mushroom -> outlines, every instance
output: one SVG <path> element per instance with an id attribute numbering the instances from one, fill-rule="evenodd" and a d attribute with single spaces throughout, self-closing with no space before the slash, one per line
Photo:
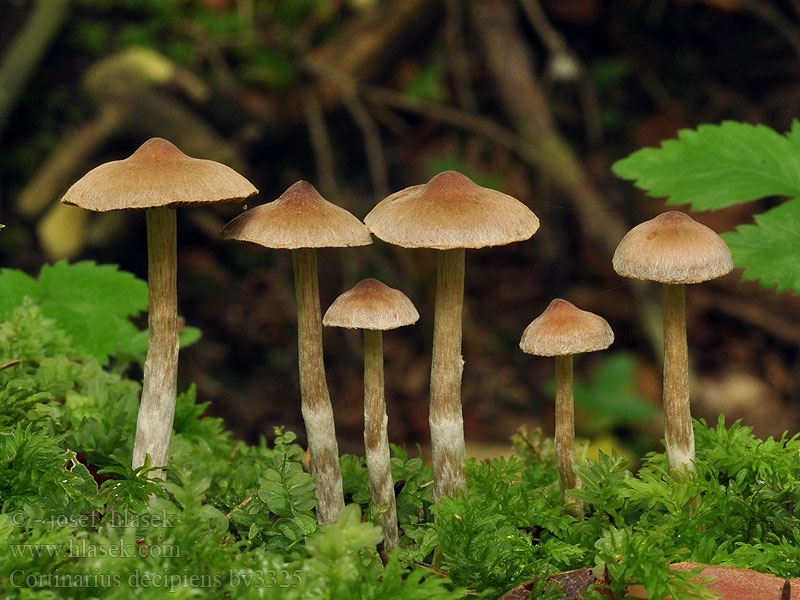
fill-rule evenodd
<path id="1" fill-rule="evenodd" d="M 337 298 L 324 314 L 323 321 L 324 326 L 364 329 L 364 436 L 366 459 L 372 503 L 380 511 L 378 519 L 384 535 L 384 546 L 387 551 L 398 547 L 398 530 L 395 497 L 391 469 L 384 387 L 382 331 L 412 324 L 418 320 L 419 314 L 410 299 L 400 291 L 389 287 L 376 279 L 365 279 Z"/>
<path id="2" fill-rule="evenodd" d="M 324 524 L 335 521 L 344 504 L 343 492 L 334 420 L 325 374 L 323 357 L 321 313 L 319 296 L 316 248 L 362 246 L 373 242 L 365 225 L 346 210 L 325 200 L 310 183 L 301 180 L 292 185 L 276 200 L 248 210 L 225 225 L 221 232 L 222 238 L 255 243 L 269 248 L 292 249 L 292 256 L 298 320 L 298 339 L 301 409 L 306 428 L 311 469 L 316 482 L 317 514 L 319 521 Z"/>
<path id="3" fill-rule="evenodd" d="M 582 514 L 582 505 L 580 501 L 565 497 L 565 491 L 572 489 L 580 489 L 580 482 L 575 473 L 573 371 L 573 354 L 596 351 L 608 348 L 614 340 L 613 331 L 605 319 L 593 313 L 579 309 L 566 300 L 555 298 L 548 306 L 544 312 L 527 326 L 522 335 L 520 347 L 524 352 L 535 355 L 555 357 L 555 444 L 559 482 L 564 501 L 574 503 L 576 513 Z"/>
<path id="4" fill-rule="evenodd" d="M 463 364 L 461 353 L 465 249 L 501 245 L 530 238 L 539 228 L 539 220 L 523 203 L 503 193 L 479 186 L 461 173 L 446 171 L 432 178 L 427 184 L 408 187 L 389 196 L 376 205 L 365 218 L 366 225 L 379 239 L 404 247 L 437 249 L 437 284 L 435 304 L 429 419 L 434 473 L 434 497 L 436 501 L 445 496 L 455 496 L 466 488 L 463 466 L 465 450 L 461 401 L 461 383 Z"/>
<path id="5" fill-rule="evenodd" d="M 689 394 L 689 375 L 685 312 L 685 284 L 697 283 L 720 277 L 730 272 L 733 267 L 731 252 L 719 235 L 682 212 L 668 211 L 635 227 L 624 236 L 613 255 L 613 267 L 618 274 L 625 277 L 661 282 L 663 286 L 664 366 L 663 379 L 663 399 L 665 423 L 665 443 L 670 468 L 694 469 L 693 461 L 695 453 Z"/>
<path id="6" fill-rule="evenodd" d="M 178 337 L 176 274 L 176 207 L 222 201 L 240 201 L 257 193 L 257 189 L 246 179 L 228 166 L 213 161 L 188 157 L 170 142 L 161 138 L 152 138 L 143 144 L 127 159 L 105 163 L 91 170 L 68 189 L 61 202 L 100 212 L 125 209 L 145 209 L 148 245 L 149 323 L 149 339 L 132 461 L 134 469 L 145 464 L 148 455 L 153 466 L 166 466 L 168 461 L 177 387 Z M 151 476 L 164 479 L 164 470 L 152 471 Z"/>

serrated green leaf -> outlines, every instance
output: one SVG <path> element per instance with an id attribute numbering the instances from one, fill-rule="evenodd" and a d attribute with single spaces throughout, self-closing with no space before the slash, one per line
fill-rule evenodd
<path id="1" fill-rule="evenodd" d="M 760 286 L 764 288 L 777 287 L 778 292 L 791 291 L 796 294 L 800 293 L 800 198 L 795 198 L 755 217 L 755 225 L 740 225 L 736 231 L 722 234 L 723 238 L 730 248 L 736 266 L 745 268 L 742 279 L 746 281 L 759 280 Z"/>
<path id="2" fill-rule="evenodd" d="M 41 306 L 42 314 L 46 317 L 55 320 L 57 326 L 71 336 L 74 349 L 96 358 L 100 362 L 106 362 L 109 356 L 137 335 L 138 329 L 128 320 L 147 308 L 147 285 L 128 272 L 119 271 L 115 265 L 97 265 L 89 260 L 69 265 L 65 260 L 55 264 L 43 266 L 37 281 L 18 271 L 4 269 L 0 274 L 0 318 L 7 318 L 14 308 L 22 303 L 22 298 L 28 296 Z"/>
<path id="3" fill-rule="evenodd" d="M 678 132 L 678 139 L 664 141 L 660 148 L 648 148 L 642 149 L 615 163 L 611 169 L 621 178 L 634 181 L 635 185 L 655 197 L 668 196 L 668 203 L 674 205 L 691 204 L 693 210 L 717 209 L 772 195 L 800 197 L 800 131 L 796 122 L 786 137 L 765 126 L 726 121 L 719 125 L 702 125 L 695 130 L 684 129 Z"/>
<path id="4" fill-rule="evenodd" d="M 800 151 L 800 121 L 796 120 L 793 120 L 790 130 L 787 134 L 787 138 L 794 144 L 798 151 Z"/>

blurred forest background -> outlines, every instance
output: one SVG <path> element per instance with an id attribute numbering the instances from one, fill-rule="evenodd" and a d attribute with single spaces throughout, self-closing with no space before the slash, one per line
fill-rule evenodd
<path id="1" fill-rule="evenodd" d="M 800 112 L 800 1 L 730 0 L 0 0 L 0 208 L 2 265 L 36 273 L 45 261 L 92 259 L 146 276 L 144 214 L 95 214 L 57 204 L 66 188 L 96 164 L 125 157 L 150 136 L 167 137 L 189 155 L 223 161 L 246 175 L 261 191 L 250 205 L 271 201 L 297 179 L 309 179 L 325 197 L 361 218 L 385 195 L 451 168 L 523 200 L 541 218 L 541 230 L 528 242 L 468 252 L 464 325 L 464 417 L 469 449 L 479 455 L 497 451 L 521 425 L 552 432 L 551 360 L 524 355 L 517 346 L 524 327 L 558 296 L 607 318 L 618 338 L 610 350 L 576 360 L 579 436 L 637 454 L 660 447 L 659 287 L 654 284 L 636 286 L 613 273 L 610 256 L 626 230 L 664 210 L 664 201 L 648 198 L 612 174 L 610 164 L 634 150 L 674 136 L 679 128 L 731 119 L 764 124 L 784 133 Z M 179 304 L 186 323 L 203 330 L 203 339 L 181 353 L 181 388 L 196 381 L 199 397 L 239 435 L 251 442 L 283 423 L 303 435 L 299 406 L 295 309 L 289 252 L 221 242 L 217 231 L 242 209 L 240 205 L 179 210 Z M 800 298 L 741 283 L 740 271 L 687 290 L 690 358 L 693 364 L 693 414 L 710 420 L 742 418 L 762 436 L 798 431 L 800 423 Z M 435 267 L 434 251 L 394 248 L 377 240 L 373 246 L 319 252 L 322 309 L 363 277 L 375 277 L 406 292 L 421 312 L 420 323 L 384 335 L 390 440 L 425 447 Z M 361 332 L 326 329 L 324 336 L 328 377 L 342 451 L 363 453 Z M 719 232 L 731 230 L 764 209 L 755 203 L 692 216 Z"/>

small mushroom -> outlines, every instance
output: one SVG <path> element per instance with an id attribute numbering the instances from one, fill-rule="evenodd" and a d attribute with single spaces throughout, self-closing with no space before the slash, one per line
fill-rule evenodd
<path id="1" fill-rule="evenodd" d="M 527 326 L 522 335 L 519 347 L 526 353 L 542 356 L 555 356 L 555 445 L 560 488 L 565 502 L 573 502 L 577 513 L 582 514 L 582 505 L 580 501 L 569 499 L 564 495 L 567 490 L 580 488 L 580 482 L 575 473 L 573 371 L 573 354 L 596 351 L 608 348 L 614 340 L 613 331 L 605 319 L 593 313 L 579 309 L 566 300 L 556 298 L 550 303 L 544 312 Z"/>
<path id="2" fill-rule="evenodd" d="M 438 261 L 434 322 L 429 419 L 434 473 L 434 498 L 437 502 L 443 496 L 456 496 L 460 490 L 466 492 L 466 482 L 463 470 L 465 455 L 461 393 L 463 362 L 461 352 L 463 295 L 465 267 L 465 249 L 501 245 L 529 239 L 539 228 L 539 219 L 523 203 L 506 194 L 479 186 L 461 173 L 446 171 L 432 178 L 427 184 L 408 187 L 389 196 L 376 205 L 364 220 L 371 232 L 384 241 L 408 248 L 436 248 Z"/>
<path id="3" fill-rule="evenodd" d="M 323 320 L 324 326 L 364 329 L 364 438 L 370 490 L 373 503 L 381 511 L 378 517 L 384 536 L 384 546 L 387 551 L 398 547 L 398 530 L 395 497 L 391 471 L 390 454 L 387 430 L 388 419 L 385 405 L 382 339 L 382 330 L 388 330 L 415 323 L 419 317 L 417 310 L 405 294 L 374 279 L 365 279 L 337 298 L 325 313 Z"/>
<path id="4" fill-rule="evenodd" d="M 613 255 L 613 267 L 618 274 L 625 277 L 661 282 L 663 286 L 664 368 L 663 377 L 663 400 L 665 424 L 665 443 L 670 468 L 694 469 L 695 449 L 690 407 L 688 354 L 685 313 L 685 284 L 698 283 L 723 276 L 731 271 L 733 266 L 730 250 L 719 235 L 682 212 L 668 211 L 631 229 L 622 239 Z"/>
<path id="5" fill-rule="evenodd" d="M 316 248 L 361 246 L 371 244 L 373 240 L 364 224 L 346 210 L 325 200 L 310 183 L 301 180 L 292 185 L 276 200 L 248 210 L 227 223 L 221 231 L 222 238 L 255 243 L 269 248 L 292 249 L 292 255 L 298 318 L 299 371 L 301 394 L 301 408 L 306 428 L 312 473 L 316 481 L 317 515 L 321 524 L 334 522 L 344 505 L 343 492 L 334 420 L 325 374 L 323 357 L 321 313 L 319 296 Z"/>
<path id="6" fill-rule="evenodd" d="M 168 460 L 177 389 L 178 340 L 176 273 L 176 207 L 223 201 L 240 201 L 257 193 L 257 189 L 246 179 L 228 166 L 213 161 L 188 157 L 170 142 L 161 138 L 152 138 L 143 144 L 127 159 L 109 162 L 94 168 L 68 189 L 61 202 L 100 212 L 127 209 L 145 209 L 148 241 L 149 339 L 133 453 L 132 466 L 136 468 L 144 464 L 148 454 L 154 466 L 165 466 Z M 154 470 L 150 476 L 164 478 L 164 470 Z"/>

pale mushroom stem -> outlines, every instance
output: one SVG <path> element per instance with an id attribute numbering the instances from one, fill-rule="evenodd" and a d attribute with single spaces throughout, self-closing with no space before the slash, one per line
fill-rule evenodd
<path id="1" fill-rule="evenodd" d="M 364 438 L 370 490 L 373 503 L 379 511 L 378 521 L 384 533 L 384 548 L 388 551 L 398 547 L 398 531 L 395 496 L 391 470 L 390 453 L 387 429 L 388 417 L 386 411 L 384 388 L 382 334 L 380 330 L 364 330 Z"/>
<path id="2" fill-rule="evenodd" d="M 555 357 L 555 446 L 559 481 L 563 502 L 573 505 L 573 512 L 578 515 L 583 513 L 582 501 L 566 496 L 566 491 L 572 489 L 580 489 L 580 482 L 575 472 L 576 456 L 574 446 L 574 402 L 573 379 L 573 355 L 560 355 Z"/>
<path id="3" fill-rule="evenodd" d="M 298 323 L 299 372 L 301 396 L 301 410 L 306 428 L 311 471 L 316 483 L 317 515 L 320 524 L 334 522 L 344 507 L 343 490 L 333 412 L 325 375 L 322 344 L 322 328 L 319 295 L 316 249 L 301 248 L 292 250 Z"/>
<path id="4" fill-rule="evenodd" d="M 695 445 L 691 418 L 689 392 L 688 353 L 686 331 L 685 306 L 685 284 L 663 284 L 664 351 L 663 396 L 666 451 L 670 468 L 682 468 L 694 470 Z"/>
<path id="5" fill-rule="evenodd" d="M 146 215 L 148 245 L 149 333 L 148 349 L 144 368 L 142 393 L 138 416 L 132 463 L 133 468 L 137 468 L 145 463 L 146 456 L 150 454 L 151 466 L 167 466 L 176 400 L 179 343 L 177 318 L 176 253 L 176 213 L 172 207 L 148 208 Z M 150 472 L 151 477 L 166 478 L 163 469 Z"/>
<path id="6" fill-rule="evenodd" d="M 465 452 L 461 398 L 461 385 L 463 362 L 461 351 L 462 339 L 462 319 L 465 261 L 465 250 L 461 248 L 439 250 L 434 322 L 429 423 L 431 432 L 432 458 L 434 473 L 434 500 L 437 501 L 444 496 L 456 497 L 459 491 L 466 491 L 466 482 L 463 467 Z"/>

